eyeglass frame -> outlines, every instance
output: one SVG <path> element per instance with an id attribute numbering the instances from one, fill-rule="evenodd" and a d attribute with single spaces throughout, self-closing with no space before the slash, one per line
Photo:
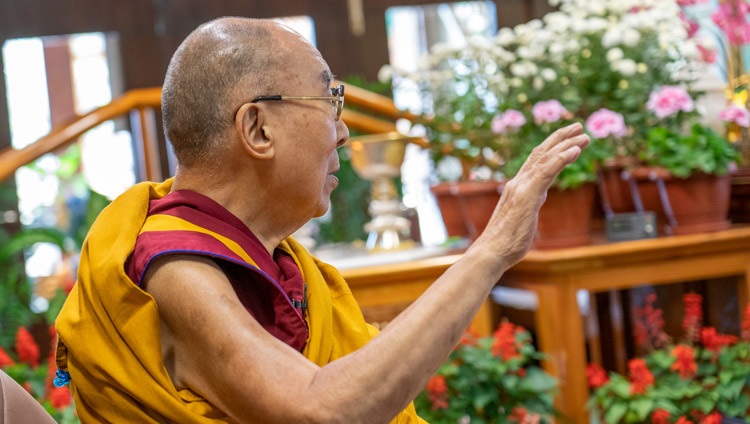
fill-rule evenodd
<path id="1" fill-rule="evenodd" d="M 331 96 L 297 96 L 275 95 L 271 95 L 259 96 L 250 101 L 250 103 L 256 103 L 262 101 L 272 101 L 295 100 L 326 100 L 332 102 L 336 110 L 336 115 L 335 119 L 337 122 L 340 118 L 343 110 L 344 102 L 344 85 L 340 84 L 339 86 L 330 88 Z"/>

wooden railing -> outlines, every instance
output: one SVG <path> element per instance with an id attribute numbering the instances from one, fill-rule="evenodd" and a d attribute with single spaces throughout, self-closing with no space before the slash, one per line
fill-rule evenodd
<path id="1" fill-rule="evenodd" d="M 161 87 L 130 90 L 111 102 L 84 115 L 75 117 L 64 124 L 56 127 L 46 135 L 22 149 L 7 148 L 0 153 L 0 182 L 12 176 L 17 169 L 32 162 L 45 154 L 66 147 L 74 142 L 85 132 L 105 122 L 122 116 L 129 115 L 134 140 L 141 150 L 138 159 L 141 172 L 139 179 L 157 181 L 164 179 L 161 167 L 157 118 L 156 112 L 161 108 Z M 395 120 L 405 118 L 413 121 L 415 117 L 397 109 L 390 98 L 353 86 L 346 86 L 346 104 L 354 106 L 355 110 L 345 109 L 342 118 L 350 129 L 366 134 L 390 133 L 396 130 Z"/>

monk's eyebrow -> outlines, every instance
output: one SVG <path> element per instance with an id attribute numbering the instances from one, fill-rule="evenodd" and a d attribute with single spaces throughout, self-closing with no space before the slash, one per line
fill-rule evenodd
<path id="1" fill-rule="evenodd" d="M 324 86 L 329 87 L 333 81 L 333 77 L 332 73 L 328 70 L 325 70 L 320 73 L 321 81 L 326 85 Z"/>

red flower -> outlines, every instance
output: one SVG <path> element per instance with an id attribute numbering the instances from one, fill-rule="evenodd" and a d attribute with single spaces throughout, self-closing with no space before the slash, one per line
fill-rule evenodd
<path id="1" fill-rule="evenodd" d="M 56 387 L 52 389 L 49 393 L 49 397 L 50 402 L 54 408 L 59 410 L 64 409 L 69 406 L 72 402 L 72 397 L 67 386 L 61 387 Z"/>
<path id="2" fill-rule="evenodd" d="M 750 302 L 745 306 L 744 315 L 742 326 L 742 340 L 750 340 Z"/>
<path id="3" fill-rule="evenodd" d="M 0 347 L 0 369 L 10 366 L 14 365 L 15 363 L 11 357 Z"/>
<path id="4" fill-rule="evenodd" d="M 718 412 L 714 412 L 714 413 L 707 415 L 702 422 L 704 424 L 721 424 L 722 422 L 722 417 L 720 413 Z"/>
<path id="5" fill-rule="evenodd" d="M 541 418 L 539 414 L 531 413 L 524 407 L 514 407 L 511 414 L 508 418 L 508 422 L 512 423 L 527 424 L 536 424 L 540 423 L 540 418 Z"/>
<path id="6" fill-rule="evenodd" d="M 685 311 L 683 321 L 683 327 L 687 336 L 688 341 L 693 341 L 698 340 L 699 335 L 698 330 L 700 328 L 703 314 L 702 307 L 702 296 L 694 293 L 688 293 L 684 295 L 683 299 Z"/>
<path id="7" fill-rule="evenodd" d="M 447 393 L 447 386 L 444 375 L 436 375 L 429 380 L 426 388 L 430 402 L 432 403 L 432 409 L 435 410 L 448 408 Z"/>
<path id="8" fill-rule="evenodd" d="M 497 357 L 501 357 L 505 361 L 520 356 L 516 346 L 515 331 L 514 324 L 507 322 L 502 322 L 494 333 L 494 342 L 492 346 L 492 354 Z"/>
<path id="9" fill-rule="evenodd" d="M 671 355 L 676 358 L 670 369 L 680 372 L 680 378 L 687 379 L 693 377 L 698 369 L 694 359 L 694 351 L 690 346 L 684 345 L 679 345 L 672 348 Z"/>
<path id="10" fill-rule="evenodd" d="M 586 373 L 589 385 L 591 388 L 595 389 L 604 385 L 609 381 L 606 371 L 602 367 L 597 364 L 592 363 L 587 366 Z"/>
<path id="11" fill-rule="evenodd" d="M 476 343 L 476 340 L 480 337 L 478 333 L 473 329 L 469 328 L 464 333 L 458 344 L 457 348 L 463 345 L 467 345 L 472 346 Z"/>
<path id="12" fill-rule="evenodd" d="M 718 354 L 723 347 L 733 344 L 737 342 L 737 336 L 719 334 L 714 327 L 705 327 L 701 329 L 701 343 L 706 349 Z"/>
<path id="13" fill-rule="evenodd" d="M 436 375 L 431 378 L 428 382 L 427 387 L 427 391 L 431 393 L 438 394 L 445 394 L 447 391 L 447 385 L 444 376 L 440 375 Z"/>
<path id="14" fill-rule="evenodd" d="M 670 424 L 670 413 L 663 409 L 656 409 L 651 416 L 651 424 Z"/>
<path id="15" fill-rule="evenodd" d="M 676 422 L 675 424 L 692 424 L 694 423 L 687 418 L 688 417 L 681 416 Z"/>
<path id="16" fill-rule="evenodd" d="M 15 348 L 19 361 L 24 362 L 35 367 L 39 364 L 39 348 L 32 336 L 27 329 L 23 327 L 19 327 L 16 337 L 16 344 Z"/>
<path id="17" fill-rule="evenodd" d="M 645 298 L 645 303 L 643 307 L 637 308 L 633 308 L 634 322 L 634 329 L 636 344 L 641 347 L 648 348 L 655 347 L 659 348 L 669 343 L 670 339 L 668 335 L 664 332 L 664 327 L 665 323 L 662 310 L 653 306 L 657 299 L 655 293 L 649 293 Z"/>
<path id="18" fill-rule="evenodd" d="M 528 412 L 527 412 L 526 408 L 522 407 L 514 407 L 511 413 L 511 416 L 514 417 L 519 420 L 519 422 L 523 421 Z"/>
<path id="19" fill-rule="evenodd" d="M 629 370 L 629 379 L 631 383 L 631 394 L 644 394 L 649 387 L 653 385 L 654 381 L 654 377 L 648 368 L 644 360 L 639 358 L 629 360 L 628 366 Z"/>

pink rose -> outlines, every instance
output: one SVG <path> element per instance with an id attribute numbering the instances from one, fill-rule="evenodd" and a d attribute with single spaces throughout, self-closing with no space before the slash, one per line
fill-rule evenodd
<path id="1" fill-rule="evenodd" d="M 590 115 L 586 122 L 585 126 L 594 138 L 604 138 L 611 136 L 618 138 L 625 136 L 627 133 L 627 128 L 624 120 L 623 115 L 605 108 L 601 108 Z"/>
<path id="2" fill-rule="evenodd" d="M 509 109 L 502 114 L 494 117 L 492 123 L 492 129 L 493 133 L 497 134 L 511 132 L 518 129 L 526 123 L 526 118 L 520 111 Z"/>
<path id="3" fill-rule="evenodd" d="M 694 108 L 693 101 L 686 89 L 679 86 L 663 86 L 661 89 L 653 91 L 650 95 L 646 106 L 651 111 L 655 113 L 657 117 L 664 118 L 676 114 L 681 111 L 686 112 L 691 112 Z"/>
<path id="4" fill-rule="evenodd" d="M 542 101 L 535 104 L 532 109 L 532 114 L 536 124 L 548 123 L 552 123 L 556 122 L 570 114 L 566 108 L 557 100 L 550 100 L 546 101 Z"/>
<path id="5" fill-rule="evenodd" d="M 744 127 L 750 127 L 750 112 L 745 107 L 741 107 L 735 104 L 733 104 L 728 107 L 720 112 L 719 117 L 722 121 L 734 123 L 739 126 Z"/>

